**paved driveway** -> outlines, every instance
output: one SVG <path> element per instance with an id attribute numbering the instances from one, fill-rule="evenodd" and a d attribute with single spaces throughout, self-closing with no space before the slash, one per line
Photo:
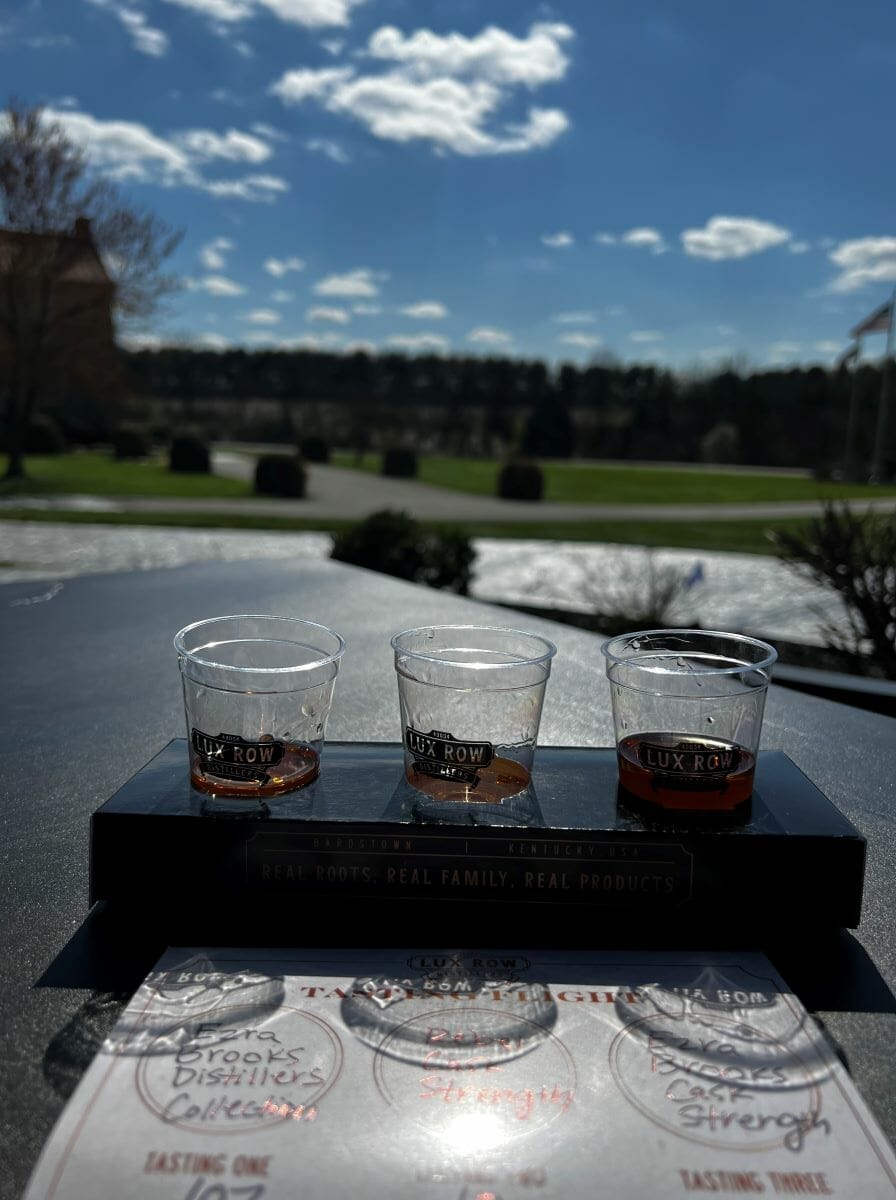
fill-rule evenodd
<path id="1" fill-rule="evenodd" d="M 463 493 L 411 480 L 394 479 L 334 466 L 309 465 L 307 495 L 302 501 L 263 498 L 231 499 L 195 499 L 156 497 L 107 497 L 47 496 L 36 498 L 10 497 L 0 503 L 1 507 L 76 508 L 94 511 L 143 512 L 185 511 L 286 516 L 326 520 L 338 519 L 355 520 L 382 509 L 403 510 L 420 519 L 453 522 L 553 522 L 591 520 L 702 520 L 763 519 L 810 516 L 821 512 L 821 500 L 725 504 L 575 504 L 544 501 L 536 503 Z M 251 477 L 252 459 L 227 452 L 215 452 L 216 472 L 240 478 Z M 857 510 L 896 511 L 896 496 L 854 501 Z"/>

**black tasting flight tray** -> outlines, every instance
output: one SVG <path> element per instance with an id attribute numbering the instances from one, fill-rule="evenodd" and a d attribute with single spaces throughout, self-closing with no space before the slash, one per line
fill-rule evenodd
<path id="1" fill-rule="evenodd" d="M 702 924 L 724 929 L 815 925 L 858 926 L 865 860 L 865 839 L 782 751 L 760 751 L 753 800 L 736 819 L 681 818 L 641 808 L 618 788 L 614 749 L 541 747 L 537 752 L 532 788 L 503 806 L 450 804 L 424 807 L 404 780 L 402 747 L 396 744 L 330 743 L 325 746 L 319 779 L 306 788 L 271 801 L 268 814 L 219 815 L 203 812 L 207 800 L 189 785 L 186 739 L 173 740 L 91 817 L 91 902 L 105 901 L 177 936 L 219 935 L 238 917 L 242 934 L 262 943 L 285 925 L 297 937 L 378 934 L 385 945 L 397 943 L 413 932 L 451 931 L 470 939 L 470 921 L 483 936 L 531 934 L 574 943 L 587 928 L 679 929 Z"/>

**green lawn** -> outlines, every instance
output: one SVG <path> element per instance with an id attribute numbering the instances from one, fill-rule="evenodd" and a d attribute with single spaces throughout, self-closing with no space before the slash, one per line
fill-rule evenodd
<path id="1" fill-rule="evenodd" d="M 252 494 L 249 483 L 214 476 L 171 473 L 163 460 L 116 460 L 108 453 L 88 451 L 54 456 L 30 456 L 26 458 L 27 480 L 0 480 L 0 496 L 20 495 L 79 494 L 205 498 L 246 498 Z"/>
<path id="2" fill-rule="evenodd" d="M 820 485 L 807 479 L 766 475 L 590 465 L 582 466 L 551 462 L 545 465 L 548 498 L 573 502 L 637 503 L 738 502 L 807 499 L 840 495 L 865 496 L 895 493 L 896 488 Z M 806 527 L 804 520 L 658 521 L 623 520 L 541 521 L 523 519 L 516 522 L 469 522 L 462 527 L 472 536 L 525 539 L 612 542 L 657 547 L 679 547 L 700 550 L 728 550 L 764 554 L 775 553 L 769 533 L 774 529 L 797 531 Z M 0 481 L 0 496 L 74 494 L 241 499 L 252 495 L 249 483 L 211 476 L 171 474 L 163 461 L 121 462 L 101 452 L 80 452 L 61 456 L 36 456 L 27 458 L 28 480 L 19 482 Z M 0 509 L 0 520 L 18 520 L 296 531 L 311 530 L 338 532 L 355 522 L 234 513 L 150 512 L 105 513 L 25 509 Z M 487 495 L 493 494 L 497 464 L 480 460 L 457 460 L 434 457 L 421 460 L 420 480 Z M 368 455 L 361 469 L 378 471 L 379 456 Z M 334 458 L 335 465 L 354 466 L 352 455 Z"/>
<path id="3" fill-rule="evenodd" d="M 463 523 L 462 529 L 472 537 L 620 543 L 653 547 L 677 547 L 696 550 L 722 550 L 771 555 L 775 551 L 769 532 L 773 530 L 799 531 L 805 529 L 806 521 L 794 519 L 775 521 L 754 520 L 698 522 L 601 522 L 595 521 L 565 522 Z M 250 514 L 232 514 L 177 512 L 89 512 L 65 510 L 1 509 L 0 519 L 85 524 L 139 525 L 299 532 L 303 531 L 340 532 L 356 523 L 352 521 L 308 519 Z M 424 527 L 435 528 L 438 523 L 420 522 Z"/>
<path id="4" fill-rule="evenodd" d="M 574 503 L 637 504 L 662 503 L 727 503 L 810 500 L 822 498 L 858 497 L 896 494 L 896 486 L 877 487 L 861 484 L 819 483 L 811 479 L 767 474 L 636 467 L 569 464 L 552 461 L 541 464 L 545 478 L 545 500 Z M 459 491 L 491 496 L 495 494 L 498 463 L 479 459 L 458 459 L 434 456 L 420 458 L 418 477 L 420 481 Z M 359 469 L 375 472 L 379 470 L 379 455 L 366 455 Z M 334 465 L 356 467 L 354 456 L 346 454 L 333 456 Z"/>

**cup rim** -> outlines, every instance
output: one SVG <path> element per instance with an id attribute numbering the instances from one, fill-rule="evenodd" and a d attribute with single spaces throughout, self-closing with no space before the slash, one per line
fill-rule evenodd
<path id="1" fill-rule="evenodd" d="M 395 635 L 389 640 L 394 652 L 419 661 L 429 662 L 444 666 L 453 666 L 466 670 L 489 671 L 499 671 L 549 663 L 557 653 L 557 647 L 548 639 L 539 634 L 510 627 L 475 624 L 450 623 L 446 624 L 429 624 L 404 630 Z M 506 663 L 468 662 L 404 648 L 398 644 L 400 639 L 412 634 L 418 634 L 428 629 L 439 630 L 511 634 L 533 640 L 544 647 L 544 653 Z"/>
<path id="2" fill-rule="evenodd" d="M 319 623 L 299 618 L 287 617 L 270 614 L 245 613 L 206 618 L 189 624 L 178 631 L 173 640 L 177 655 L 201 666 L 248 676 L 275 676 L 282 677 L 309 672 L 340 660 L 346 648 L 345 640 L 335 631 Z M 273 667 L 236 666 L 220 662 L 213 658 L 204 657 L 184 646 L 184 640 L 189 633 L 202 627 L 238 620 L 257 620 L 279 622 L 289 626 L 320 631 L 337 640 L 337 647 L 333 652 L 308 662 L 291 666 Z"/>
<path id="3" fill-rule="evenodd" d="M 724 667 L 708 667 L 700 672 L 701 676 L 724 676 L 740 674 L 746 670 L 764 671 L 772 667 L 778 658 L 778 651 L 768 643 L 745 634 L 714 630 L 669 627 L 628 632 L 609 638 L 601 645 L 601 652 L 606 659 L 608 670 L 611 664 L 638 668 L 637 658 L 620 656 L 612 649 L 615 644 L 626 640 L 663 634 L 689 635 L 699 639 L 722 638 L 736 643 L 750 645 L 763 651 L 765 655 L 761 660 Z M 651 672 L 674 675 L 680 673 L 666 670 L 661 666 L 651 666 Z"/>

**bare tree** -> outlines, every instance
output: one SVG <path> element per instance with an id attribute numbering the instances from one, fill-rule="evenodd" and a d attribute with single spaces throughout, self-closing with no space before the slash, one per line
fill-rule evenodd
<path id="1" fill-rule="evenodd" d="M 164 274 L 161 266 L 182 237 L 157 217 L 127 203 L 113 183 L 92 175 L 84 153 L 72 143 L 58 123 L 46 119 L 41 109 L 12 100 L 0 117 L 0 395 L 4 399 L 8 455 L 7 478 L 24 477 L 24 438 L 30 419 L 52 389 L 121 390 L 115 345 L 113 318 L 128 321 L 146 318 L 175 284 L 172 277 Z"/>

